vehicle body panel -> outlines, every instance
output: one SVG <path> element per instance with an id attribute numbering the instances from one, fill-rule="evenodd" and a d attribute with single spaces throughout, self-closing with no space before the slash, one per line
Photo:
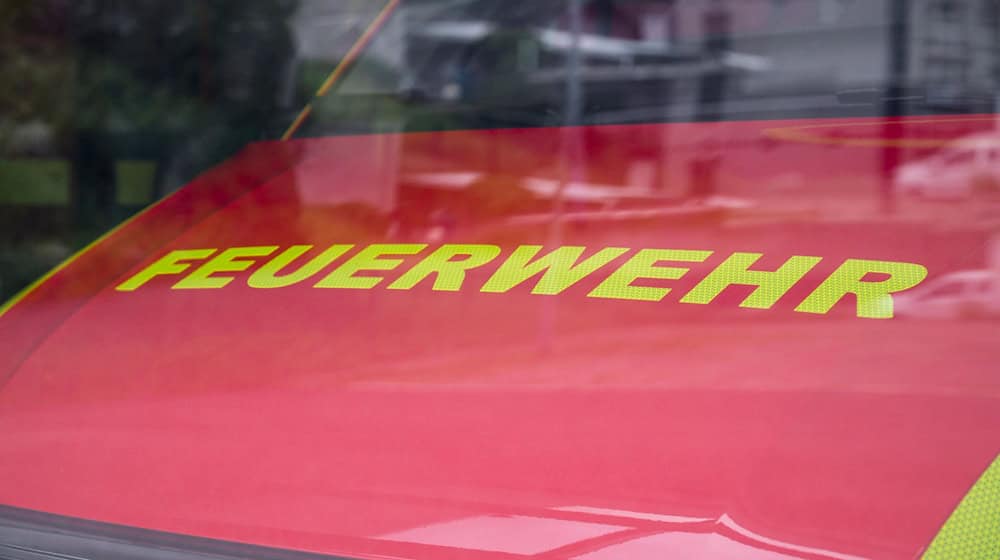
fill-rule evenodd
<path id="1" fill-rule="evenodd" d="M 989 236 L 942 210 L 919 223 L 877 219 L 856 209 L 877 204 L 881 147 L 784 140 L 781 132 L 838 124 L 845 133 L 880 139 L 882 120 L 766 121 L 441 132 L 322 138 L 258 144 L 146 211 L 64 266 L 5 311 L 0 326 L 0 504 L 188 535 L 360 557 L 497 558 L 523 554 L 567 558 L 709 550 L 768 558 L 911 558 L 921 553 L 1000 449 L 1000 396 L 993 329 L 966 322 L 947 324 L 858 318 L 850 296 L 820 316 L 793 309 L 847 258 L 920 263 L 934 278 L 955 270 L 988 267 Z M 469 273 L 458 292 L 434 291 L 428 281 L 406 291 L 316 289 L 314 279 L 277 290 L 249 288 L 244 271 L 218 275 L 237 279 L 220 289 L 172 290 L 180 275 L 158 277 L 131 293 L 114 288 L 173 249 L 352 244 L 378 242 L 498 244 L 506 255 L 518 245 L 712 250 L 712 256 L 679 280 L 646 282 L 675 289 L 661 302 L 598 300 L 586 296 L 601 278 L 589 277 L 557 296 L 531 294 L 532 281 L 497 295 L 478 291 L 500 260 Z M 537 177 L 566 182 L 560 149 L 567 137 L 582 139 L 585 174 L 595 184 L 621 182 L 664 136 L 671 138 L 672 163 L 637 214 L 537 198 L 516 216 L 495 213 L 482 199 L 448 198 L 455 188 L 406 185 L 407 177 L 433 173 L 480 172 L 479 190 Z M 761 252 L 760 270 L 774 270 L 794 254 L 823 257 L 772 309 L 739 308 L 750 287 L 731 287 L 709 305 L 685 305 L 677 300 L 732 251 Z M 718 182 L 726 195 L 754 202 L 720 211 L 701 202 L 680 205 L 685 190 L 676 182 L 707 149 L 725 154 Z M 349 205 L 359 199 L 412 208 L 375 227 Z M 922 120 L 918 133 L 945 141 L 968 132 Z M 795 195 L 774 186 L 791 171 L 804 188 Z M 410 267 L 430 251 L 402 258 Z M 396 279 L 404 268 L 376 274 Z"/>

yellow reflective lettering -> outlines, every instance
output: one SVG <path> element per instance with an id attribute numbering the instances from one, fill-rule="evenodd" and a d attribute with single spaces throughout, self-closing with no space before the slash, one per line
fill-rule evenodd
<path id="1" fill-rule="evenodd" d="M 868 318 L 891 318 L 893 314 L 893 304 L 891 294 L 914 287 L 926 278 L 927 270 L 924 266 L 913 263 L 848 259 L 837 269 L 797 307 L 795 311 L 821 314 L 825 314 L 848 293 L 856 294 L 857 304 L 857 316 Z M 880 281 L 864 281 L 863 278 L 870 273 L 888 274 L 890 278 Z"/>
<path id="2" fill-rule="evenodd" d="M 729 257 L 709 274 L 681 299 L 681 303 L 708 304 L 730 285 L 756 286 L 755 290 L 741 302 L 740 307 L 748 308 L 769 309 L 797 282 L 820 261 L 821 257 L 801 256 L 793 256 L 775 271 L 756 271 L 748 269 L 763 255 L 759 253 L 748 253 L 736 252 Z"/>
<path id="3" fill-rule="evenodd" d="M 465 280 L 465 272 L 470 269 L 485 265 L 497 257 L 501 251 L 500 247 L 493 245 L 482 245 L 444 244 L 404 274 L 389 286 L 388 289 L 399 290 L 407 290 L 412 288 L 421 281 L 432 274 L 436 274 L 432 290 L 439 291 L 458 291 Z M 463 254 L 466 258 L 454 262 L 450 259 Z"/>
<path id="4" fill-rule="evenodd" d="M 156 276 L 165 275 L 177 275 L 188 269 L 192 265 L 181 261 L 202 260 L 211 256 L 218 249 L 196 249 L 192 250 L 180 250 L 172 251 L 114 288 L 118 291 L 133 291 L 140 287 Z"/>
<path id="5" fill-rule="evenodd" d="M 179 281 L 171 289 L 214 289 L 221 288 L 231 283 L 234 278 L 230 276 L 220 277 L 212 275 L 219 273 L 244 271 L 255 263 L 247 258 L 267 256 L 277 250 L 278 246 L 251 246 L 226 249 Z"/>
<path id="6" fill-rule="evenodd" d="M 382 281 L 384 277 L 365 276 L 361 277 L 353 275 L 362 271 L 386 271 L 395 269 L 402 263 L 404 259 L 383 259 L 378 257 L 386 255 L 414 255 L 426 248 L 426 244 L 373 244 L 364 248 L 317 283 L 314 287 L 325 288 L 370 289 Z"/>
<path id="7" fill-rule="evenodd" d="M 250 287 L 257 288 L 279 288 L 293 285 L 311 277 L 355 246 L 348 244 L 338 244 L 331 246 L 301 266 L 296 271 L 279 276 L 278 273 L 314 247 L 310 245 L 297 245 L 290 247 L 263 265 L 248 278 L 247 282 Z"/>
<path id="8" fill-rule="evenodd" d="M 710 251 L 643 249 L 639 251 L 588 294 L 588 297 L 650 301 L 661 301 L 669 292 L 670 288 L 631 286 L 632 282 L 639 279 L 680 279 L 690 269 L 677 267 L 659 267 L 655 265 L 661 261 L 702 262 L 711 255 Z"/>
<path id="9" fill-rule="evenodd" d="M 536 260 L 531 261 L 543 247 L 539 245 L 519 246 L 481 288 L 481 292 L 494 293 L 503 293 L 539 274 L 543 274 L 532 290 L 532 294 L 553 295 L 558 294 L 629 250 L 625 248 L 605 248 L 576 265 L 585 248 L 581 246 L 571 246 L 561 247 Z"/>

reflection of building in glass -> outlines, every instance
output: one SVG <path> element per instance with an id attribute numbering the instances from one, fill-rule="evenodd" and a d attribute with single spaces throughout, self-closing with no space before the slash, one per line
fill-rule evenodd
<path id="1" fill-rule="evenodd" d="M 943 98 L 943 103 L 950 96 L 987 93 L 994 87 L 997 67 L 996 56 L 1000 31 L 997 27 L 997 3 L 990 0 L 979 2 L 955 0 L 936 0 L 928 2 L 913 14 L 915 31 L 914 73 L 916 78 L 926 83 L 932 95 Z"/>
<path id="2" fill-rule="evenodd" d="M 702 0 L 678 2 L 667 0 L 583 1 L 584 26 L 580 43 L 585 122 L 626 122 L 782 116 L 837 116 L 850 111 L 836 101 L 837 92 L 865 88 L 882 91 L 892 87 L 893 56 L 905 57 L 905 75 L 897 85 L 917 92 L 907 105 L 916 110 L 989 110 L 996 77 L 998 34 L 996 1 L 924 0 L 905 2 L 904 44 L 895 44 L 891 31 L 895 0 Z M 424 101 L 447 106 L 476 106 L 482 122 L 463 122 L 477 126 L 557 124 L 567 73 L 567 53 L 572 43 L 564 3 L 412 0 L 404 3 L 368 49 L 362 65 L 341 86 L 341 94 L 409 92 Z M 310 61 L 322 61 L 327 68 L 342 55 L 379 6 L 337 6 L 306 0 L 296 20 L 301 56 L 308 71 Z M 448 127 L 434 118 L 405 125 L 409 128 Z M 482 109 L 504 107 L 487 116 Z"/>
<path id="3" fill-rule="evenodd" d="M 990 112 L 993 108 L 1000 31 L 995 0 L 688 0 L 582 0 L 582 33 L 574 43 L 566 3 L 488 0 L 409 0 L 402 3 L 356 64 L 328 97 L 314 100 L 304 136 L 367 132 L 560 126 L 567 120 L 568 82 L 579 81 L 583 107 L 576 122 L 591 124 L 710 121 Z M 623 191 L 598 202 L 578 200 L 581 207 L 620 205 L 625 193 L 643 198 L 668 198 L 701 201 L 722 196 L 754 197 L 773 190 L 781 204 L 794 199 L 797 193 L 819 193 L 819 185 L 804 185 L 794 167 L 739 192 L 730 177 L 745 176 L 750 155 L 779 158 L 795 141 L 772 137 L 733 140 L 722 128 L 706 125 L 685 138 L 666 128 L 617 147 L 614 156 L 625 165 L 601 165 L 598 158 L 608 156 L 592 134 L 582 139 L 589 162 L 569 183 Z M 305 0 L 297 18 L 301 81 L 321 82 L 382 5 L 332 6 L 324 2 Z M 846 180 L 826 189 L 856 189 L 870 197 L 878 182 L 906 160 L 926 156 L 930 150 L 893 153 L 867 150 L 851 159 L 850 170 L 868 181 Z M 501 168 L 515 146 L 500 150 L 494 146 L 462 169 L 453 168 L 454 156 L 426 177 L 463 176 Z M 823 132 L 834 146 L 837 134 L 885 134 L 880 130 Z M 556 179 L 555 168 L 531 169 L 531 178 Z M 455 186 L 419 184 L 419 188 L 436 188 L 457 198 Z M 571 71 L 570 51 L 576 43 L 581 65 Z M 314 88 L 302 88 L 303 101 L 310 99 Z M 560 196 L 576 195 L 580 189 L 567 188 Z M 883 199 L 892 199 L 891 189 L 883 188 Z M 975 126 L 956 135 L 979 131 Z"/>

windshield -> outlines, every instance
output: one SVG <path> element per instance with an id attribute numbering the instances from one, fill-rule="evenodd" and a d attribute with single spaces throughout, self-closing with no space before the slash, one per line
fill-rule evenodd
<path id="1" fill-rule="evenodd" d="M 405 0 L 41 1 L 0 6 L 0 141 L 0 553 L 142 557 L 162 549 L 179 557 L 544 558 L 943 558 L 999 556 L 1000 396 L 996 334 L 1000 311 L 1000 4 L 994 0 Z"/>

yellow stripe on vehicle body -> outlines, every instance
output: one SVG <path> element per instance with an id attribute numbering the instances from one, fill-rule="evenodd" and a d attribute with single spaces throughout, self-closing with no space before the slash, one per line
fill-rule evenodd
<path id="1" fill-rule="evenodd" d="M 169 196 L 156 201 L 120 223 L 95 239 L 88 244 L 16 294 L 6 302 L 0 304 L 0 317 L 25 298 L 38 287 L 82 257 L 92 249 L 159 205 L 170 198 Z"/>
<path id="2" fill-rule="evenodd" d="M 998 456 L 973 486 L 944 524 L 938 534 L 931 543 L 923 556 L 924 560 L 950 559 L 977 560 L 1000 560 L 1000 456 Z"/>

